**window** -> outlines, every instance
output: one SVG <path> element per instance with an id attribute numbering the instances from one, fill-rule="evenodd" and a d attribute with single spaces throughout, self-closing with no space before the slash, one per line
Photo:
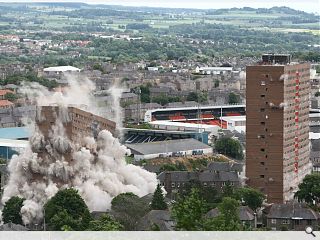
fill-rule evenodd
<path id="1" fill-rule="evenodd" d="M 260 112 L 264 112 L 265 110 L 265 108 L 260 108 Z"/>
<path id="2" fill-rule="evenodd" d="M 271 219 L 271 223 L 274 224 L 276 224 L 276 219 Z"/>
<path id="3" fill-rule="evenodd" d="M 260 175 L 260 178 L 264 178 L 264 175 Z"/>
<path id="4" fill-rule="evenodd" d="M 307 219 L 307 225 L 311 225 L 310 226 L 312 225 L 312 220 L 311 219 Z"/>
<path id="5" fill-rule="evenodd" d="M 261 94 L 260 97 L 263 98 L 266 96 L 263 94 Z"/>
<path id="6" fill-rule="evenodd" d="M 261 125 L 265 125 L 265 122 L 260 122 Z"/>
<path id="7" fill-rule="evenodd" d="M 263 152 L 266 150 L 263 148 L 261 148 L 260 151 Z"/>
<path id="8" fill-rule="evenodd" d="M 225 186 L 226 184 L 226 182 L 222 182 L 222 186 Z"/>
<path id="9" fill-rule="evenodd" d="M 260 165 L 264 166 L 265 164 L 265 162 L 260 162 Z"/>
<path id="10" fill-rule="evenodd" d="M 283 221 L 282 219 L 282 224 L 290 224 L 290 220 L 288 219 L 284 219 Z"/>
<path id="11" fill-rule="evenodd" d="M 174 188 L 175 187 L 175 183 L 173 183 L 170 185 Z"/>

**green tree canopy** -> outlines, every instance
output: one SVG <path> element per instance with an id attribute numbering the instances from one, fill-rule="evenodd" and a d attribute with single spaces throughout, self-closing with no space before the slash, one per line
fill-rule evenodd
<path id="1" fill-rule="evenodd" d="M 319 204 L 320 202 L 320 174 L 318 173 L 313 173 L 309 175 L 308 175 L 304 178 L 302 183 L 299 184 L 299 190 L 296 192 L 295 197 L 300 201 L 304 201 L 312 205 Z"/>
<path id="2" fill-rule="evenodd" d="M 240 98 L 239 95 L 238 95 L 234 93 L 230 93 L 228 97 L 228 103 L 231 104 L 236 104 L 240 102 Z"/>
<path id="3" fill-rule="evenodd" d="M 176 222 L 176 228 L 179 230 L 193 231 L 200 230 L 202 225 L 203 216 L 207 209 L 206 205 L 206 201 L 202 199 L 197 189 L 193 188 L 190 195 L 184 198 L 180 198 L 174 205 L 172 211 L 172 215 Z"/>
<path id="4" fill-rule="evenodd" d="M 243 159 L 243 150 L 241 145 L 239 141 L 235 139 L 231 138 L 224 137 L 219 139 L 215 142 L 215 148 L 218 153 L 224 154 L 233 158 L 235 158 L 241 160 Z"/>
<path id="5" fill-rule="evenodd" d="M 150 86 L 148 85 L 142 85 L 140 86 L 141 94 L 141 102 L 144 103 L 149 103 L 150 101 Z"/>
<path id="6" fill-rule="evenodd" d="M 167 209 L 167 205 L 165 201 L 164 202 L 164 198 L 160 184 L 158 184 L 153 196 L 153 198 L 151 204 L 151 209 L 156 210 L 165 210 Z"/>
<path id="7" fill-rule="evenodd" d="M 5 94 L 4 98 L 8 100 L 9 101 L 13 102 L 17 99 L 17 95 L 13 93 L 9 92 Z"/>
<path id="8" fill-rule="evenodd" d="M 2 215 L 3 217 L 3 222 L 5 223 L 9 223 L 9 222 L 17 224 L 22 224 L 22 219 L 21 214 L 20 212 L 23 205 L 23 201 L 25 200 L 19 197 L 15 196 L 13 197 L 12 197 L 6 202 L 4 206 Z"/>
<path id="9" fill-rule="evenodd" d="M 112 217 L 106 214 L 103 214 L 98 220 L 94 220 L 90 221 L 89 225 L 87 229 L 87 230 L 92 231 L 119 231 L 123 229 L 123 226 L 117 221 Z"/>
<path id="10" fill-rule="evenodd" d="M 49 200 L 44 206 L 45 210 L 45 216 L 46 222 L 51 230 L 59 231 L 63 229 L 64 226 L 68 226 L 73 230 L 81 231 L 86 229 L 89 223 L 92 219 L 88 208 L 84 201 L 78 193 L 78 191 L 72 188 L 71 188 L 58 191 L 56 195 Z"/>
<path id="11" fill-rule="evenodd" d="M 218 205 L 219 214 L 217 217 L 206 220 L 204 224 L 204 230 L 217 231 L 236 231 L 241 230 L 241 224 L 240 222 L 238 210 L 239 206 L 239 202 L 233 198 L 227 197 L 223 198 L 222 202 Z"/>
<path id="12" fill-rule="evenodd" d="M 196 180 L 190 180 L 190 181 L 186 183 L 184 188 L 182 192 L 181 193 L 181 197 L 186 198 L 184 197 L 188 197 L 191 193 L 193 188 L 194 189 L 197 189 L 199 192 L 199 194 L 203 199 L 206 203 L 206 205 L 207 209 L 214 208 L 216 207 L 218 203 L 222 200 L 220 195 L 214 187 L 210 186 L 203 186 L 203 185 L 200 181 Z"/>
<path id="13" fill-rule="evenodd" d="M 125 230 L 134 230 L 136 226 L 136 224 L 149 210 L 150 209 L 148 205 L 140 198 L 136 195 L 130 192 L 126 193 L 124 193 L 120 194 L 113 199 L 111 203 L 112 204 L 111 208 L 113 216 L 124 226 Z"/>
<path id="14" fill-rule="evenodd" d="M 54 80 L 49 80 L 45 78 L 41 77 L 38 77 L 36 73 L 32 72 L 28 72 L 27 74 L 14 74 L 9 76 L 4 79 L 0 80 L 0 85 L 12 84 L 19 85 L 23 82 L 37 82 L 42 85 L 50 89 L 54 88 L 58 86 L 58 83 Z"/>
<path id="15" fill-rule="evenodd" d="M 187 101 L 195 101 L 199 103 L 202 103 L 207 101 L 208 100 L 208 96 L 206 92 L 199 92 L 201 93 L 195 92 L 190 92 L 187 96 Z"/>
<path id="16" fill-rule="evenodd" d="M 245 188 L 240 188 L 235 191 L 235 198 L 241 201 L 244 205 L 248 206 L 253 210 L 255 211 L 262 206 L 263 200 L 265 199 L 265 195 L 259 191 L 255 189 L 248 187 L 243 187 Z"/>
<path id="17" fill-rule="evenodd" d="M 182 161 L 181 163 L 179 160 L 179 162 L 173 163 L 166 163 L 161 166 L 159 170 L 159 172 L 168 171 L 187 171 L 187 169 L 185 165 L 184 165 Z"/>

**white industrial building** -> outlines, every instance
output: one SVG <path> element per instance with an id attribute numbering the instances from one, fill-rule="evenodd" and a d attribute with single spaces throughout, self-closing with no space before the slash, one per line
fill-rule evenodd
<path id="1" fill-rule="evenodd" d="M 242 132 L 245 133 L 246 123 L 246 116 L 226 116 L 219 118 L 227 123 L 227 129 L 231 131 L 235 131 L 234 130 L 240 133 Z"/>
<path id="2" fill-rule="evenodd" d="M 51 67 L 45 68 L 44 67 L 43 72 L 48 74 L 52 73 L 56 74 L 70 72 L 80 72 L 81 70 L 81 69 L 71 66 L 57 66 L 55 67 Z"/>
<path id="3" fill-rule="evenodd" d="M 195 72 L 197 73 L 210 75 L 211 74 L 221 74 L 221 73 L 223 74 L 227 72 L 230 72 L 234 69 L 231 67 L 196 67 Z"/>

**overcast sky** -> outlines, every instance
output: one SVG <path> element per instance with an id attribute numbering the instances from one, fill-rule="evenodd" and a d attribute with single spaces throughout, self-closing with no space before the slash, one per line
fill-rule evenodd
<path id="1" fill-rule="evenodd" d="M 95 4 L 96 3 L 111 4 L 115 5 L 138 6 L 162 7 L 183 8 L 190 8 L 211 9 L 226 8 L 239 7 L 268 8 L 275 6 L 286 6 L 291 8 L 308 12 L 320 12 L 320 0 L 69 0 L 65 1 L 61 0 L 0 0 L 0 2 L 82 2 Z"/>

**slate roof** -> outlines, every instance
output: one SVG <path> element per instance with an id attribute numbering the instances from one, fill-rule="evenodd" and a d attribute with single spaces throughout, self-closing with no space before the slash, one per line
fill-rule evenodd
<path id="1" fill-rule="evenodd" d="M 239 212 L 238 213 L 240 220 L 241 221 L 253 221 L 254 219 L 254 213 L 252 209 L 247 206 L 240 206 L 238 209 Z M 220 213 L 218 208 L 213 208 L 215 209 L 211 209 L 206 215 L 207 218 L 213 218 L 219 216 Z"/>
<path id="2" fill-rule="evenodd" d="M 22 225 L 11 223 L 7 223 L 0 226 L 0 231 L 28 231 L 30 230 Z"/>
<path id="3" fill-rule="evenodd" d="M 207 170 L 212 171 L 223 171 L 227 172 L 232 171 L 242 172 L 243 168 L 243 164 L 230 162 L 210 162 L 207 167 Z"/>
<path id="4" fill-rule="evenodd" d="M 319 214 L 312 210 L 312 209 L 308 208 L 306 204 L 301 203 L 289 202 L 291 203 L 283 204 L 273 204 L 270 209 L 268 215 L 267 213 L 267 218 L 282 219 L 287 219 L 298 218 L 315 220 L 320 218 Z"/>
<path id="5" fill-rule="evenodd" d="M 140 104 L 141 109 L 155 109 L 162 108 L 162 105 L 161 105 L 157 103 L 143 103 L 145 104 Z M 132 104 L 128 106 L 124 109 L 131 109 L 136 110 L 137 108 L 137 104 Z"/>
<path id="6" fill-rule="evenodd" d="M 143 166 L 144 169 L 150 172 L 158 173 L 160 171 L 161 165 L 157 165 L 145 164 L 147 165 Z"/>
<path id="7" fill-rule="evenodd" d="M 160 229 L 160 231 L 173 231 L 174 229 L 175 224 L 173 220 L 171 218 L 169 211 L 165 210 L 152 210 L 149 212 L 141 219 L 140 220 L 137 225 L 137 230 L 140 231 L 147 231 L 151 230 L 152 227 L 155 223 Z"/>
<path id="8" fill-rule="evenodd" d="M 129 149 L 134 151 L 136 153 L 143 155 L 162 153 L 171 152 L 177 152 L 189 150 L 199 150 L 211 148 L 211 147 L 195 139 L 191 138 L 189 139 L 182 139 L 165 141 L 157 142 L 139 143 L 137 144 L 126 144 L 126 145 Z"/>

